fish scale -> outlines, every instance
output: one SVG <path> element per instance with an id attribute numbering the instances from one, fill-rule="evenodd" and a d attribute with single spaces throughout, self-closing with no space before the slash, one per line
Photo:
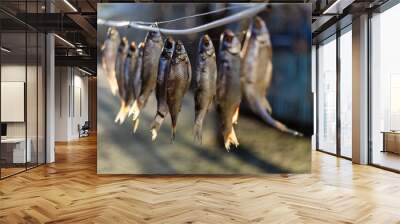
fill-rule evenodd
<path id="1" fill-rule="evenodd" d="M 202 130 L 204 119 L 214 98 L 215 98 L 216 92 L 217 67 L 216 62 L 215 50 L 211 38 L 207 35 L 205 35 L 200 39 L 198 52 L 199 54 L 196 70 L 195 95 L 195 117 L 194 136 L 194 140 L 199 143 L 202 143 Z"/>
<path id="2" fill-rule="evenodd" d="M 226 30 L 221 36 L 221 40 L 219 52 L 220 61 L 218 66 L 217 89 L 216 99 L 217 105 L 217 113 L 218 113 L 221 126 L 222 136 L 223 134 L 225 148 L 229 151 L 232 144 L 238 147 L 239 143 L 233 125 L 237 123 L 240 103 L 241 101 L 241 83 L 240 70 L 241 64 L 240 51 L 241 45 L 239 41 L 232 31 Z"/>
<path id="3" fill-rule="evenodd" d="M 140 112 L 146 104 L 151 94 L 156 87 L 158 67 L 159 59 L 161 54 L 162 48 L 162 38 L 160 32 L 156 31 L 149 31 L 146 36 L 145 41 L 143 52 L 142 71 L 141 78 L 142 84 L 140 94 L 138 98 L 134 102 L 128 115 L 132 115 L 132 120 L 137 124 L 134 126 L 137 126 L 138 119 Z"/>
<path id="4" fill-rule="evenodd" d="M 167 89 L 166 88 L 166 80 L 168 77 L 168 73 L 169 73 L 172 56 L 174 50 L 175 44 L 174 40 L 170 37 L 165 40 L 165 41 L 159 61 L 156 90 L 157 107 L 157 111 L 154 119 L 151 125 L 152 140 L 156 139 L 160 128 L 165 118 L 169 112 L 168 106 L 166 100 Z"/>
<path id="5" fill-rule="evenodd" d="M 172 126 L 172 136 L 171 141 L 173 141 L 175 137 L 178 118 L 179 112 L 180 112 L 184 96 L 188 89 L 190 84 L 192 74 L 191 73 L 191 67 L 189 59 L 182 42 L 178 41 L 176 44 L 172 58 L 172 62 L 168 74 L 166 82 L 167 88 L 167 102 L 171 118 Z"/>

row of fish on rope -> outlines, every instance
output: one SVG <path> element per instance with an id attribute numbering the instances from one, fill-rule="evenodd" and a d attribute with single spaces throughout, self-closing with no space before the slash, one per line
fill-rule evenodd
<path id="1" fill-rule="evenodd" d="M 234 127 L 239 117 L 239 109 L 242 99 L 246 100 L 251 110 L 265 122 L 281 131 L 297 135 L 301 133 L 290 129 L 280 122 L 272 118 L 271 113 L 272 109 L 266 98 L 266 94 L 272 78 L 272 48 L 268 30 L 264 22 L 259 16 L 252 20 L 250 28 L 247 32 L 245 41 L 242 48 L 241 43 L 232 31 L 226 29 L 221 35 L 218 53 L 214 48 L 211 38 L 207 35 L 203 35 L 200 39 L 198 47 L 198 57 L 194 73 L 194 94 L 195 108 L 194 141 L 202 143 L 202 131 L 203 121 L 213 101 L 216 106 L 225 147 L 228 151 L 233 144 L 236 148 L 239 144 Z M 144 108 L 150 96 L 155 89 L 157 104 L 157 110 L 151 126 L 152 141 L 156 139 L 161 126 L 165 118 L 170 115 L 172 126 L 172 141 L 174 140 L 177 128 L 178 118 L 181 109 L 184 96 L 189 89 L 192 77 L 192 67 L 187 53 L 183 44 L 180 40 L 176 41 L 171 37 L 167 37 L 164 42 L 160 32 L 156 31 L 149 31 L 144 41 L 137 46 L 133 41 L 130 45 L 125 37 L 121 39 L 117 30 L 111 27 L 107 33 L 107 37 L 102 48 L 102 65 L 107 77 L 112 93 L 120 96 L 121 108 L 116 117 L 115 122 L 122 124 L 126 118 L 132 116 L 134 133 L 138 129 L 140 111 Z"/>

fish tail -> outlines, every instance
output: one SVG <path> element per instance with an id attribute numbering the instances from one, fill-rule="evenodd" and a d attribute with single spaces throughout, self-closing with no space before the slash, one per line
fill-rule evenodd
<path id="1" fill-rule="evenodd" d="M 227 151 L 230 151 L 230 146 L 233 144 L 236 148 L 239 144 L 238 139 L 237 139 L 235 131 L 233 127 L 231 127 L 231 129 L 226 133 L 224 137 L 224 141 L 225 147 Z"/>
<path id="2" fill-rule="evenodd" d="M 194 141 L 200 144 L 202 144 L 202 129 L 203 123 L 201 122 L 196 122 L 195 126 L 194 127 Z"/>
<path id="3" fill-rule="evenodd" d="M 124 102 L 126 101 L 121 101 L 121 106 L 119 111 L 115 119 L 115 123 L 117 123 L 122 124 L 125 120 L 127 116 L 129 109 L 129 105 L 128 107 L 126 103 Z"/>
<path id="4" fill-rule="evenodd" d="M 175 139 L 176 135 L 176 127 L 174 124 L 172 127 L 172 132 L 171 143 L 173 143 Z"/>
<path id="5" fill-rule="evenodd" d="M 135 134 L 139 126 L 139 123 L 140 119 L 139 118 L 135 120 L 133 120 L 133 134 Z"/>
<path id="6" fill-rule="evenodd" d="M 200 144 L 202 143 L 202 133 L 203 121 L 205 116 L 207 112 L 207 108 L 203 108 L 202 110 L 197 110 L 195 116 L 194 136 L 194 141 Z"/>
<path id="7" fill-rule="evenodd" d="M 248 99 L 250 106 L 254 113 L 258 114 L 260 116 L 263 121 L 275 128 L 283 132 L 291 134 L 295 136 L 303 136 L 303 134 L 294 130 L 290 129 L 280 122 L 276 120 L 267 112 L 266 108 L 264 108 L 260 102 L 260 100 L 255 99 L 257 98 L 251 98 L 250 100 L 248 96 Z"/>
<path id="8" fill-rule="evenodd" d="M 151 127 L 152 140 L 154 141 L 157 137 L 159 130 L 164 120 L 164 117 L 158 112 L 157 111 L 157 115 L 156 115 L 152 124 Z"/>
<path id="9" fill-rule="evenodd" d="M 132 114 L 132 120 L 134 120 L 138 119 L 138 117 L 140 113 L 139 102 L 138 103 L 139 99 L 136 99 L 133 104 L 129 111 L 128 116 L 131 116 Z"/>
<path id="10" fill-rule="evenodd" d="M 172 115 L 171 113 L 172 130 L 172 134 L 171 141 L 172 144 L 175 139 L 176 135 L 176 131 L 177 117 Z"/>

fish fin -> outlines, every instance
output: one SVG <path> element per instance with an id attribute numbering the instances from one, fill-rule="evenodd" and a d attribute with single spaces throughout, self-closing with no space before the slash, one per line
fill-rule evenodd
<path id="1" fill-rule="evenodd" d="M 237 139 L 235 131 L 232 126 L 230 131 L 226 134 L 225 141 L 225 147 L 228 152 L 230 151 L 230 147 L 232 144 L 236 146 L 234 147 L 238 147 L 239 145 L 238 139 Z"/>
<path id="2" fill-rule="evenodd" d="M 139 123 L 140 119 L 139 118 L 135 120 L 133 120 L 133 134 L 135 134 L 136 133 L 139 126 Z"/>
<path id="3" fill-rule="evenodd" d="M 270 113 L 268 113 L 266 109 L 261 105 L 260 100 L 258 100 L 255 98 L 250 99 L 250 101 L 248 97 L 248 99 L 250 106 L 254 113 L 255 113 L 260 116 L 261 119 L 268 124 L 273 127 L 283 132 L 291 134 L 295 136 L 303 136 L 303 134 L 294 130 L 290 129 L 280 122 L 276 120 L 272 117 Z"/>
<path id="4" fill-rule="evenodd" d="M 125 120 L 127 116 L 129 109 L 129 108 L 124 101 L 121 101 L 121 106 L 119 111 L 115 119 L 115 123 L 119 123 L 121 125 Z"/>
<path id="5" fill-rule="evenodd" d="M 268 100 L 269 99 L 267 99 L 263 97 L 262 100 L 263 98 L 262 102 L 263 106 L 267 111 L 269 114 L 272 114 L 272 109 L 271 105 Z"/>
<path id="6" fill-rule="evenodd" d="M 196 142 L 200 144 L 202 144 L 202 136 L 203 122 L 206 115 L 208 111 L 210 104 L 210 102 L 207 107 L 199 110 L 196 107 L 195 121 L 195 125 L 193 130 L 194 136 L 194 142 Z"/>
<path id="7" fill-rule="evenodd" d="M 239 111 L 239 105 L 236 109 L 232 118 L 232 122 L 233 124 L 237 124 L 238 123 Z"/>
<path id="8" fill-rule="evenodd" d="M 156 137 L 157 139 L 158 133 L 155 129 L 151 129 L 152 139 L 152 141 L 155 141 Z"/>
<path id="9" fill-rule="evenodd" d="M 195 126 L 194 127 L 194 141 L 197 143 L 202 144 L 202 122 L 196 122 Z"/>
<path id="10" fill-rule="evenodd" d="M 164 116 L 163 118 L 158 112 L 151 126 L 152 140 L 154 141 L 157 137 L 159 130 L 164 120 Z"/>
<path id="11" fill-rule="evenodd" d="M 129 114 L 128 116 L 132 115 L 133 118 L 131 119 L 135 120 L 137 119 L 140 113 L 140 110 L 138 104 L 138 99 L 136 99 L 133 104 L 128 114 Z"/>

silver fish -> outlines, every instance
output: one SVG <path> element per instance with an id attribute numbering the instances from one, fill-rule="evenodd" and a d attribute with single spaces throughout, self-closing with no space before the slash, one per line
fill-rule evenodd
<path id="1" fill-rule="evenodd" d="M 272 108 L 266 97 L 268 89 L 270 85 L 272 77 L 272 71 L 273 67 L 272 62 L 272 47 L 268 30 L 264 22 L 260 17 L 256 17 L 253 21 L 247 33 L 247 35 L 244 48 L 242 50 L 243 63 L 242 68 L 241 77 L 244 97 L 248 103 L 251 110 L 261 118 L 265 122 L 281 131 L 293 134 L 294 135 L 301 135 L 301 133 L 290 129 L 280 122 L 271 117 Z"/>
<path id="2" fill-rule="evenodd" d="M 118 86 L 115 75 L 115 67 L 117 52 L 121 40 L 118 31 L 114 28 L 109 28 L 107 32 L 107 37 L 101 49 L 102 57 L 101 59 L 102 63 L 102 67 L 106 74 L 107 78 L 111 91 L 113 95 L 116 95 L 118 90 Z"/>
<path id="3" fill-rule="evenodd" d="M 174 50 L 175 45 L 175 41 L 169 36 L 165 41 L 161 55 L 159 61 L 157 80 L 156 90 L 157 108 L 157 112 L 153 122 L 151 126 L 152 140 L 155 140 L 158 134 L 160 128 L 165 118 L 169 114 L 168 106 L 166 100 L 166 78 L 168 74 L 170 68 L 170 64 Z"/>
<path id="4" fill-rule="evenodd" d="M 237 147 L 239 144 L 233 125 L 237 123 L 239 112 L 239 108 L 241 100 L 241 84 L 240 80 L 241 62 L 240 54 L 241 44 L 233 32 L 227 29 L 221 36 L 219 52 L 217 87 L 216 100 L 217 106 L 217 110 L 221 124 L 221 128 L 224 140 L 225 148 L 229 151 L 232 143 Z"/>
<path id="5" fill-rule="evenodd" d="M 121 125 L 123 122 L 124 112 L 127 108 L 128 105 L 127 105 L 125 101 L 125 97 L 127 93 L 127 89 L 125 85 L 125 83 L 129 81 L 125 79 L 125 73 L 124 75 L 125 64 L 129 48 L 128 40 L 124 37 L 120 43 L 117 54 L 115 66 L 116 70 L 116 78 L 118 86 L 118 90 L 121 101 L 121 105 L 120 110 L 115 120 L 116 124 L 118 121 Z"/>
<path id="6" fill-rule="evenodd" d="M 115 120 L 115 122 L 123 123 L 127 116 L 129 111 L 131 101 L 134 99 L 134 93 L 131 87 L 131 83 L 134 75 L 137 59 L 138 54 L 137 53 L 137 48 L 135 42 L 133 41 L 130 46 L 126 56 L 124 52 L 125 59 L 123 63 L 123 69 L 122 73 L 117 76 L 117 80 L 119 93 L 121 102 L 121 107 L 119 112 Z"/>
<path id="7" fill-rule="evenodd" d="M 145 43 L 143 55 L 143 61 L 142 84 L 140 96 L 136 99 L 131 109 L 129 114 L 134 116 L 133 117 L 134 122 L 138 118 L 140 111 L 146 104 L 149 97 L 155 88 L 156 87 L 157 79 L 158 65 L 160 56 L 162 49 L 163 44 L 162 39 L 160 32 L 156 31 L 149 31 L 145 39 Z"/>
<path id="8" fill-rule="evenodd" d="M 172 140 L 174 140 L 176 132 L 176 128 L 179 112 L 180 112 L 184 96 L 188 89 L 190 85 L 192 74 L 190 61 L 183 44 L 181 41 L 177 41 L 172 58 L 171 63 L 170 70 L 168 73 L 166 81 L 167 89 L 167 100 L 168 108 L 170 113 L 172 124 Z"/>
<path id="9" fill-rule="evenodd" d="M 211 39 L 208 35 L 204 35 L 201 39 L 199 43 L 198 56 L 196 68 L 195 73 L 196 80 L 195 85 L 195 115 L 194 138 L 195 141 L 201 143 L 202 141 L 202 131 L 203 121 L 215 97 L 216 93 L 217 68 L 215 50 Z"/>

